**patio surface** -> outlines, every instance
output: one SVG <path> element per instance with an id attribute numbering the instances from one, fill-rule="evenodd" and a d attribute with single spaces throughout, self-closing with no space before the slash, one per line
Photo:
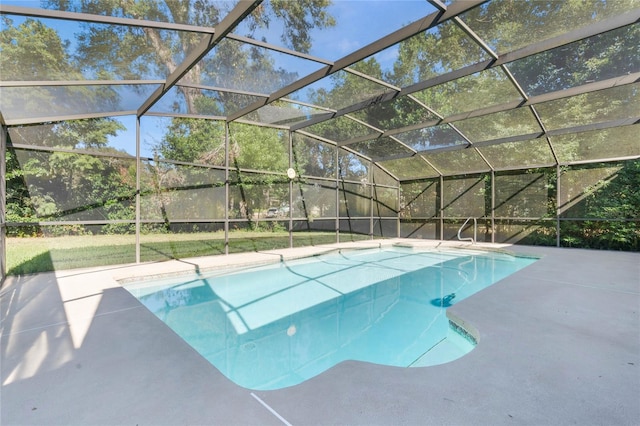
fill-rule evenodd
<path id="1" fill-rule="evenodd" d="M 477 347 L 464 357 L 444 365 L 419 368 L 398 368 L 353 361 L 344 362 L 297 386 L 273 391 L 253 391 L 237 386 L 218 371 L 120 286 L 117 280 L 220 267 L 231 264 L 258 264 L 274 258 L 309 255 L 336 245 L 86 270 L 74 270 L 7 278 L 0 290 L 0 345 L 1 354 L 0 423 L 4 425 L 334 425 L 490 425 L 513 424 L 552 425 L 640 425 L 640 253 L 634 253 L 501 245 L 510 251 L 542 256 L 541 260 L 449 308 L 449 313 L 477 330 L 480 338 Z M 461 245 L 448 243 L 404 240 L 417 245 Z"/>

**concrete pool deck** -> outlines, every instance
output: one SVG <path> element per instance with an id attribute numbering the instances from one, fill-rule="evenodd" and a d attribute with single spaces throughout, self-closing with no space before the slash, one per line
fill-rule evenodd
<path id="1" fill-rule="evenodd" d="M 633 253 L 522 246 L 500 246 L 514 252 L 543 257 L 537 262 L 449 308 L 449 312 L 479 331 L 478 347 L 464 357 L 444 365 L 419 368 L 398 368 L 353 361 L 345 362 L 295 387 L 272 391 L 253 391 L 234 385 L 119 285 L 118 280 L 238 265 L 259 264 L 272 257 L 309 255 L 338 246 L 333 245 L 156 263 L 58 272 L 7 278 L 0 290 L 0 382 L 0 424 L 5 425 L 310 425 L 392 425 L 605 424 L 609 425 L 640 424 L 640 253 Z M 402 241 L 426 246 L 462 244 L 409 240 L 376 241 L 339 246 L 350 247 Z"/>

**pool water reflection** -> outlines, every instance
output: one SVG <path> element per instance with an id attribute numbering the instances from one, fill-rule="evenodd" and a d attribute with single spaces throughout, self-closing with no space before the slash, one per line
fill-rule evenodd
<path id="1" fill-rule="evenodd" d="M 380 249 L 347 251 L 234 272 L 130 284 L 124 287 L 232 381 L 243 387 L 264 390 L 292 386 L 317 375 L 343 360 L 357 360 L 396 366 L 421 366 L 450 361 L 471 350 L 473 345 L 453 331 L 445 314 L 446 308 L 535 261 L 531 258 L 521 258 L 498 253 L 463 250 L 423 251 L 395 247 Z"/>

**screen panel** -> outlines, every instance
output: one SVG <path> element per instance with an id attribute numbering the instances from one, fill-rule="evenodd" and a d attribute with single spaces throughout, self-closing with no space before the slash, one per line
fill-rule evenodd
<path id="1" fill-rule="evenodd" d="M 254 252 L 286 248 L 290 247 L 290 241 L 288 229 L 288 221 L 273 222 L 268 224 L 259 222 L 254 220 L 235 220 L 228 225 L 230 226 L 228 249 L 229 253 L 235 253 Z"/>
<path id="2" fill-rule="evenodd" d="M 555 136 L 550 139 L 560 163 L 569 163 L 577 161 L 602 160 L 609 158 L 618 158 L 628 156 L 640 156 L 640 143 L 638 139 L 638 133 L 640 130 L 640 125 L 627 126 L 563 135 Z"/>
<path id="3" fill-rule="evenodd" d="M 398 185 L 398 181 L 386 171 L 384 170 L 376 164 L 372 164 L 372 170 L 373 182 L 374 184 L 390 186 L 397 187 Z"/>
<path id="4" fill-rule="evenodd" d="M 158 161 L 142 161 L 143 167 L 141 171 L 141 219 L 146 220 L 161 220 L 167 222 L 195 220 L 220 220 L 225 218 L 225 174 L 223 170 L 204 167 L 181 165 Z"/>
<path id="5" fill-rule="evenodd" d="M 165 223 L 161 221 L 148 221 L 142 224 L 143 231 L 140 237 L 140 255 L 141 261 L 164 261 L 174 259 L 225 254 L 225 243 L 224 222 L 183 222 Z"/>
<path id="6" fill-rule="evenodd" d="M 396 238 L 398 235 L 398 223 L 396 219 L 374 219 L 373 224 L 373 238 Z"/>
<path id="7" fill-rule="evenodd" d="M 400 237 L 403 238 L 430 239 L 439 239 L 439 233 L 440 222 L 439 220 L 417 219 L 402 219 L 400 225 Z"/>
<path id="8" fill-rule="evenodd" d="M 217 120 L 210 120 L 179 117 L 142 117 L 140 125 L 141 150 L 143 154 L 158 160 L 163 160 L 219 166 L 225 166 L 225 149 L 226 137 L 225 122 Z"/>
<path id="9" fill-rule="evenodd" d="M 494 182 L 495 188 L 495 206 L 494 213 L 496 217 L 516 217 L 539 218 L 555 214 L 555 187 L 552 183 L 555 173 L 555 169 L 542 170 L 533 170 L 509 173 L 496 173 Z"/>
<path id="10" fill-rule="evenodd" d="M 125 116 L 95 119 L 77 120 L 24 126 L 8 127 L 9 143 L 16 145 L 25 145 L 44 148 L 77 151 L 88 153 L 104 154 L 114 156 L 134 157 L 136 153 L 136 138 L 132 130 L 135 130 L 135 121 L 133 116 Z"/>
<path id="11" fill-rule="evenodd" d="M 234 173 L 230 176 L 229 199 L 230 218 L 237 218 L 248 219 L 249 221 L 256 220 L 267 217 L 269 208 L 278 208 L 278 217 L 289 217 L 290 212 L 289 199 L 289 184 L 287 178 L 282 176 L 245 172 Z M 294 214 L 298 214 L 295 210 L 294 206 Z"/>
<path id="12" fill-rule="evenodd" d="M 304 129 L 305 131 L 331 141 L 336 142 L 346 141 L 355 138 L 370 135 L 377 135 L 379 134 L 367 126 L 346 116 L 339 116 L 339 117 L 310 126 Z"/>
<path id="13" fill-rule="evenodd" d="M 517 81 L 528 96 L 534 96 L 580 86 L 591 82 L 604 80 L 635 73 L 640 71 L 640 58 L 637 53 L 637 47 L 640 43 L 640 32 L 635 25 L 630 25 L 603 33 L 546 51 L 522 58 L 507 65 Z"/>
<path id="14" fill-rule="evenodd" d="M 353 143 L 349 143 L 347 146 L 351 149 L 363 155 L 373 159 L 381 159 L 398 155 L 406 155 L 414 153 L 410 149 L 397 142 L 391 138 L 387 137 L 380 137 L 378 138 L 373 138 L 370 140 Z"/>
<path id="15" fill-rule="evenodd" d="M 293 133 L 293 160 L 295 168 L 300 174 L 317 177 L 335 178 L 337 170 L 336 163 L 336 146 L 297 133 Z"/>
<path id="16" fill-rule="evenodd" d="M 560 247 L 574 247 L 609 250 L 627 250 L 636 252 L 640 250 L 640 220 L 627 221 L 577 220 L 562 220 L 560 223 Z"/>
<path id="17" fill-rule="evenodd" d="M 388 188 L 373 186 L 372 188 L 373 192 L 374 210 L 372 215 L 379 217 L 397 217 L 398 211 L 398 190 L 394 188 Z"/>
<path id="18" fill-rule="evenodd" d="M 371 162 L 366 160 L 359 156 L 343 149 L 339 149 L 338 153 L 339 165 L 339 177 L 342 179 L 354 181 L 361 181 L 369 179 L 369 169 L 371 166 Z"/>
<path id="19" fill-rule="evenodd" d="M 468 141 L 458 132 L 446 123 L 445 125 L 432 126 L 400 133 L 395 135 L 395 137 L 417 151 L 428 151 L 433 149 L 450 147 L 462 145 L 468 145 Z"/>
<path id="20" fill-rule="evenodd" d="M 335 181 L 316 180 L 307 179 L 307 180 L 294 183 L 294 200 L 298 200 L 294 207 L 294 217 L 298 218 L 300 217 L 310 219 L 336 217 L 337 213 L 336 208 L 336 185 Z"/>
<path id="21" fill-rule="evenodd" d="M 491 242 L 491 220 L 477 220 L 477 226 L 475 236 L 474 233 L 474 226 L 473 222 L 469 221 L 460 232 L 460 237 L 464 239 L 472 238 L 476 238 L 476 242 Z M 465 220 L 461 219 L 447 219 L 443 221 L 443 234 L 442 239 L 449 241 L 458 241 L 458 233 L 460 229 L 464 224 Z"/>
<path id="22" fill-rule="evenodd" d="M 414 94 L 415 97 L 434 110 L 441 116 L 445 117 L 523 99 L 520 94 L 501 68 L 492 68 L 474 74 L 441 84 Z M 442 56 L 442 52 L 438 52 L 438 56 Z"/>
<path id="23" fill-rule="evenodd" d="M 469 148 L 429 153 L 423 153 L 424 158 L 430 162 L 440 172 L 445 175 L 460 175 L 470 173 L 476 173 L 482 171 L 489 171 L 490 168 L 486 161 L 482 158 L 474 147 L 467 147 Z"/>
<path id="24" fill-rule="evenodd" d="M 498 112 L 483 116 L 475 117 L 462 120 L 452 123 L 467 137 L 473 142 L 477 142 L 494 140 L 511 137 L 541 133 L 542 130 L 533 114 L 529 108 L 518 108 L 516 109 Z"/>
<path id="25" fill-rule="evenodd" d="M 237 169 L 245 169 L 285 173 L 289 167 L 289 147 L 288 132 L 277 129 L 247 125 L 243 124 L 231 123 L 229 127 L 230 142 L 229 153 L 229 165 Z"/>
<path id="26" fill-rule="evenodd" d="M 546 102 L 535 105 L 535 109 L 546 129 L 551 130 L 560 129 L 624 119 L 631 119 L 640 117 L 640 82 L 611 88 L 594 92 L 590 92 L 571 97 Z"/>
<path id="27" fill-rule="evenodd" d="M 6 254 L 7 270 L 8 275 L 20 275 L 57 270 L 62 270 L 133 263 L 136 261 L 136 248 L 135 226 L 132 221 L 122 223 L 99 225 L 63 224 L 59 225 L 36 224 L 28 225 L 7 225 L 7 250 Z"/>
<path id="28" fill-rule="evenodd" d="M 509 219 L 496 219 L 494 226 L 495 242 L 499 243 L 531 245 L 555 246 L 557 232 L 555 220 L 548 221 L 544 221 Z"/>
<path id="29" fill-rule="evenodd" d="M 381 161 L 380 165 L 391 172 L 396 177 L 400 180 L 404 180 L 426 178 L 436 177 L 440 174 L 420 156 L 411 157 L 385 161 Z"/>
<path id="30" fill-rule="evenodd" d="M 477 147 L 494 169 L 523 168 L 534 166 L 556 165 L 555 159 L 546 138 L 539 138 L 530 140 L 504 143 Z"/>
<path id="31" fill-rule="evenodd" d="M 404 183 L 401 186 L 401 202 L 400 217 L 404 219 L 417 218 L 424 218 L 435 217 L 439 215 L 440 207 L 440 200 L 439 196 L 440 190 L 439 180 L 434 179 L 420 182 Z"/>
<path id="32" fill-rule="evenodd" d="M 351 218 L 347 219 L 340 219 L 339 224 L 339 242 L 362 241 L 371 239 L 370 233 L 371 221 L 369 218 Z"/>
<path id="33" fill-rule="evenodd" d="M 488 179 L 481 175 L 476 177 L 446 178 L 443 182 L 443 204 L 444 208 L 443 213 L 445 217 L 459 217 L 463 218 L 472 217 L 481 217 L 486 215 L 486 202 L 487 194 L 490 194 Z"/>
<path id="34" fill-rule="evenodd" d="M 561 217 L 568 218 L 600 217 L 605 218 L 619 214 L 616 210 L 608 209 L 606 205 L 602 205 L 599 198 L 611 200 L 611 195 L 619 191 L 621 196 L 625 197 L 636 192 L 634 188 L 628 187 L 630 175 L 634 172 L 635 167 L 630 164 L 626 169 L 622 163 L 605 163 L 586 166 L 573 166 L 565 168 L 562 172 L 560 178 L 559 212 Z M 620 183 L 622 187 L 616 190 Z M 630 193 L 625 193 L 628 189 Z"/>
<path id="35" fill-rule="evenodd" d="M 622 0 L 610 2 L 591 0 L 580 2 L 580 8 L 570 2 L 550 0 L 539 0 L 534 2 L 502 0 L 493 0 L 460 15 L 465 23 L 484 40 L 498 55 L 522 48 L 530 44 L 539 42 L 598 22 L 624 13 L 634 8 L 634 0 Z"/>
<path id="36" fill-rule="evenodd" d="M 341 181 L 338 188 L 339 194 L 339 213 L 340 217 L 369 217 L 371 212 L 371 201 L 370 186 L 365 184 L 346 183 Z"/>
<path id="37" fill-rule="evenodd" d="M 135 216 L 135 159 L 99 156 L 67 152 L 57 152 L 10 149 L 7 154 L 8 158 L 7 169 L 8 176 L 16 175 L 15 179 L 10 180 L 11 195 L 7 200 L 7 214 L 10 221 L 13 213 L 22 218 L 29 217 L 40 221 L 133 220 Z"/>

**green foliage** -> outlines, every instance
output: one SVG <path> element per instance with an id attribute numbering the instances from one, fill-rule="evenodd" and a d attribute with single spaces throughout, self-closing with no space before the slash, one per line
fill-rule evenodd
<path id="1" fill-rule="evenodd" d="M 232 124 L 230 127 L 230 133 L 232 149 L 231 159 L 231 165 L 238 168 L 242 168 L 283 173 L 287 170 L 289 164 L 288 149 L 288 133 L 280 130 L 241 124 Z"/>
<path id="2" fill-rule="evenodd" d="M 67 51 L 68 42 L 63 43 L 58 33 L 41 22 L 29 18 L 18 26 L 14 26 L 13 21 L 6 15 L 2 15 L 2 31 L 0 31 L 0 46 L 2 46 L 2 55 L 0 55 L 0 69 L 2 69 L 3 79 L 10 80 L 69 80 L 80 75 L 72 64 L 70 55 Z"/>
<path id="3" fill-rule="evenodd" d="M 111 219 L 132 218 L 131 214 L 123 215 L 120 203 L 116 205 L 113 201 L 131 200 L 134 192 L 130 185 L 131 163 L 118 159 L 106 159 L 85 154 L 65 152 L 45 152 L 18 150 L 9 147 L 6 156 L 6 199 L 7 221 L 19 223 L 61 219 L 68 217 L 95 219 L 95 215 L 87 217 L 89 211 L 100 211 L 101 217 Z M 81 79 L 80 64 L 68 53 L 69 43 L 62 41 L 57 33 L 40 22 L 28 19 L 18 26 L 14 26 L 11 20 L 3 16 L 3 28 L 0 34 L 0 44 L 2 51 L 0 62 L 4 75 L 16 79 Z M 9 142 L 63 149 L 120 153 L 107 146 L 109 137 L 124 129 L 120 123 L 112 119 L 89 119 L 11 128 Z M 98 100 L 103 104 L 117 101 L 111 92 L 102 91 L 96 94 L 84 93 L 81 102 L 91 103 Z M 43 105 L 52 101 L 48 92 L 41 90 L 31 94 L 28 101 Z M 36 235 L 41 232 L 37 226 L 16 228 L 17 234 Z"/>
<path id="4" fill-rule="evenodd" d="M 311 47 L 312 43 L 310 35 L 310 31 L 315 28 L 327 28 L 335 25 L 335 18 L 329 15 L 326 10 L 331 3 L 331 0 L 300 0 L 296 1 L 284 0 L 272 0 L 270 3 L 274 16 L 284 22 L 285 30 L 281 36 L 281 41 L 293 49 L 302 52 L 307 53 Z M 269 16 L 267 11 L 262 17 L 263 25 L 269 26 Z"/>
<path id="5" fill-rule="evenodd" d="M 7 267 L 9 275 L 19 275 L 50 271 L 55 270 L 70 269 L 94 266 L 102 266 L 118 264 L 132 263 L 135 259 L 135 245 L 103 245 L 101 246 L 92 246 L 90 250 L 86 248 L 57 248 L 41 252 L 27 259 L 20 263 L 14 264 L 9 263 Z M 8 254 L 8 259 L 11 260 L 14 255 L 9 247 Z"/>
<path id="6" fill-rule="evenodd" d="M 509 66 L 517 78 L 526 83 L 524 90 L 531 95 L 535 95 L 560 90 L 590 81 L 596 81 L 630 73 L 636 72 L 640 66 L 640 61 L 637 54 L 637 46 L 640 41 L 640 29 L 636 24 L 592 37 L 578 41 L 562 48 L 548 51 L 522 59 Z M 543 72 L 534 72 L 543 68 Z"/>
<path id="7" fill-rule="evenodd" d="M 82 237 L 29 238 L 20 240 L 20 244 L 8 244 L 8 256 L 7 267 L 9 275 L 20 275 L 57 270 L 131 263 L 135 261 L 135 244 L 131 243 L 131 236 L 93 236 L 89 241 Z M 224 254 L 225 247 L 224 234 L 216 233 L 207 234 L 186 234 L 184 238 L 176 239 L 174 234 L 163 235 L 141 244 L 141 260 L 145 262 Z M 289 235 L 276 226 L 265 232 L 232 232 L 229 250 L 232 253 L 269 250 L 289 247 Z M 297 245 L 313 245 L 335 242 L 335 233 L 298 233 L 294 237 Z"/>
<path id="8" fill-rule="evenodd" d="M 97 214 L 103 218 L 116 219 L 133 219 L 132 210 L 122 210 L 122 203 L 133 203 L 134 191 L 131 185 L 130 171 L 131 161 L 122 159 L 95 157 L 90 155 L 61 152 L 48 153 L 42 152 L 17 151 L 25 161 L 22 166 L 16 162 L 7 165 L 12 177 L 7 183 L 8 210 L 14 212 L 31 208 L 31 216 L 44 220 L 62 219 L 69 217 L 95 219 Z M 20 172 L 14 172 L 15 168 L 20 168 Z"/>
<path id="9" fill-rule="evenodd" d="M 87 25 L 85 31 L 78 35 L 79 46 L 77 59 L 89 71 L 104 73 L 112 78 L 139 80 L 165 76 L 177 68 L 181 58 L 188 56 L 203 40 L 200 34 L 184 31 L 165 31 L 152 28 L 141 29 L 136 27 Z M 203 78 L 208 79 L 215 85 L 258 91 L 259 86 L 272 82 L 280 87 L 292 81 L 296 74 L 285 69 L 275 69 L 272 59 L 264 49 L 254 48 L 244 49 L 240 43 L 225 42 L 220 44 L 213 54 L 197 65 L 182 78 L 184 83 L 201 84 Z M 47 0 L 51 7 L 55 9 L 137 19 L 146 19 L 154 21 L 182 23 L 214 28 L 235 3 L 210 0 L 175 0 L 169 1 L 143 0 L 137 1 L 89 0 L 79 3 L 62 0 Z M 286 29 L 281 36 L 281 41 L 286 45 L 305 53 L 311 47 L 311 30 L 335 26 L 335 20 L 326 12 L 330 0 L 310 0 L 264 2 L 247 19 L 250 37 L 259 28 L 268 28 L 273 21 L 282 21 Z M 188 112 L 219 115 L 233 104 L 237 108 L 244 100 L 242 96 L 220 93 L 216 98 L 203 99 L 202 90 L 179 86 L 178 89 L 186 101 Z"/>
<path id="10" fill-rule="evenodd" d="M 592 185 L 583 185 L 583 194 L 578 203 L 573 205 L 566 215 L 577 219 L 561 221 L 561 235 L 563 245 L 591 248 L 640 251 L 640 192 L 640 160 L 633 160 L 615 165 L 607 164 L 584 167 L 586 171 L 592 170 L 596 171 L 603 170 L 608 173 L 604 176 L 598 174 L 599 179 Z M 577 176 L 584 179 L 583 175 Z M 570 169 L 565 173 L 573 171 Z"/>
<path id="11" fill-rule="evenodd" d="M 302 136 L 298 134 L 294 134 L 293 141 L 293 162 L 299 174 L 303 174 L 320 177 L 336 177 L 336 147 L 332 145 Z"/>
<path id="12" fill-rule="evenodd" d="M 633 160 L 621 164 L 621 168 L 613 179 L 602 182 L 589 195 L 586 201 L 587 204 L 586 209 L 590 217 L 598 218 L 619 219 L 636 219 L 640 218 L 640 160 Z"/>
<path id="13" fill-rule="evenodd" d="M 255 221 L 267 207 L 289 201 L 289 180 L 282 175 L 290 163 L 287 132 L 235 123 L 230 126 L 231 141 L 226 158 L 224 121 L 174 117 L 165 136 L 155 148 L 157 159 L 141 169 L 142 205 L 148 219 L 165 221 L 162 225 L 143 225 L 143 230 L 170 234 L 172 217 L 191 219 L 216 219 L 228 207 L 231 217 L 249 219 L 251 230 L 277 234 L 285 230 L 280 222 Z M 24 236 L 41 235 L 43 231 L 34 222 L 56 220 L 121 220 L 129 222 L 106 225 L 101 232 L 118 234 L 134 232 L 136 173 L 135 162 L 107 145 L 110 137 L 125 129 L 112 119 L 93 119 L 12 128 L 13 142 L 46 148 L 42 151 L 10 148 L 7 152 L 7 221 L 28 225 L 9 228 L 9 233 Z M 86 78 L 153 79 L 170 74 L 202 40 L 196 33 L 85 23 L 74 48 L 43 22 L 28 18 L 17 27 L 8 15 L 2 15 L 0 67 L 6 80 L 69 80 Z M 616 172 L 584 183 L 573 167 L 564 169 L 568 199 L 556 200 L 555 169 L 520 171 L 499 203 L 505 217 L 556 218 L 555 203 L 561 203 L 563 245 L 638 251 L 638 224 L 640 200 L 639 161 L 629 161 L 615 166 Z M 524 84 L 526 94 L 535 95 L 638 71 L 639 25 L 631 25 L 504 65 Z M 224 116 L 256 102 L 252 95 L 197 89 L 198 84 L 268 92 L 299 77 L 294 70 L 278 68 L 267 50 L 226 40 L 187 74 L 178 89 L 187 106 L 175 112 Z M 630 0 L 589 3 L 571 0 L 560 2 L 493 1 L 475 7 L 462 17 L 499 54 L 577 27 L 591 19 L 612 16 L 629 7 Z M 352 69 L 403 88 L 489 58 L 453 20 L 400 42 L 393 70 L 385 72 L 375 57 L 354 64 Z M 157 20 L 214 27 L 233 3 L 204 0 L 155 1 L 88 0 L 80 2 L 50 0 L 46 3 L 58 9 L 128 18 Z M 493 68 L 412 94 L 415 98 L 444 117 L 521 99 L 503 69 Z M 429 185 L 403 185 L 403 216 L 408 217 L 438 217 L 441 198 L 445 205 L 445 217 L 487 216 L 491 207 L 488 175 L 446 179 L 445 188 L 436 193 Z M 275 0 L 261 4 L 249 18 L 249 37 L 279 21 L 286 23 L 280 40 L 285 46 L 308 53 L 313 29 L 331 28 L 336 22 L 327 12 L 329 0 Z M 552 162 L 550 144 L 526 141 L 436 154 L 423 153 L 445 175 L 489 169 L 479 152 L 500 169 L 514 164 L 535 167 Z M 293 167 L 310 176 L 358 181 L 369 177 L 370 162 L 339 147 L 294 135 Z M 553 128 L 624 118 L 636 104 L 637 90 L 620 87 L 613 98 L 600 93 L 568 98 L 537 107 L 553 117 Z M 625 145 L 628 157 L 636 155 L 634 125 L 622 131 L 551 137 L 564 162 L 590 160 L 611 146 Z M 475 141 L 532 132 L 533 116 L 527 107 L 512 113 L 498 113 L 457 122 L 458 129 Z M 385 130 L 439 119 L 406 95 L 356 112 L 357 118 Z M 338 109 L 360 100 L 366 102 L 387 89 L 347 71 L 331 74 L 333 89 L 320 88 L 310 94 L 312 102 Z M 106 88 L 93 91 L 74 86 L 69 102 L 70 110 L 116 107 L 120 100 L 116 92 Z M 347 117 L 307 128 L 337 143 L 360 137 L 373 130 Z M 145 256 L 181 257 L 208 252 L 185 243 L 145 246 Z M 342 192 L 341 213 L 366 216 L 369 200 L 356 186 Z M 548 228 L 524 229 L 524 243 L 548 244 L 557 238 Z M 232 168 L 229 206 L 214 190 L 226 183 L 216 172 L 228 162 Z M 34 87 L 27 110 L 53 102 L 52 92 Z M 382 191 L 376 208 L 390 214 L 396 209 L 394 193 Z M 422 129 L 417 148 L 428 150 L 441 133 Z M 425 172 L 426 162 L 398 163 L 398 171 L 411 175 Z M 51 232 L 56 235 L 78 235 L 90 232 L 83 226 L 64 225 Z M 265 247 L 278 247 L 287 239 L 274 236 Z M 519 233 L 523 224 L 514 222 L 504 233 Z M 236 247 L 258 247 L 255 238 Z M 162 159 L 199 164 L 203 167 L 170 163 Z M 320 188 L 310 188 L 306 195 L 320 194 Z M 78 253 L 60 253 L 59 258 L 71 258 Z M 209 254 L 221 249 L 208 245 Z M 90 155 L 91 151 L 115 156 Z"/>
<path id="14" fill-rule="evenodd" d="M 560 242 L 562 246 L 602 249 L 636 251 L 640 250 L 640 160 L 631 160 L 620 163 L 609 163 L 584 166 L 563 167 L 561 182 L 562 194 L 570 199 L 566 208 L 561 200 Z M 505 218 L 496 221 L 496 240 L 536 245 L 556 245 L 555 225 L 557 180 L 555 167 L 520 171 L 496 173 L 496 215 Z M 475 179 L 446 179 L 445 184 L 448 188 L 445 197 L 445 217 L 464 216 L 479 207 L 484 196 L 486 212 L 490 212 L 490 195 L 489 176 L 484 175 L 484 187 Z M 408 220 L 415 218 L 439 218 L 440 189 L 438 179 L 402 184 L 401 189 L 402 218 Z M 538 221 L 529 217 L 552 220 Z"/>
<path id="15" fill-rule="evenodd" d="M 223 122 L 209 120 L 182 118 L 174 118 L 163 139 L 157 148 L 158 152 L 163 158 L 187 162 L 224 166 L 225 162 L 225 131 Z"/>
<path id="16" fill-rule="evenodd" d="M 277 233 L 282 234 L 287 232 L 286 228 L 281 222 L 273 221 L 256 221 L 251 223 L 251 224 L 247 231 L 256 232 L 266 232 Z M 288 232 L 286 235 L 288 236 Z M 288 245 L 284 247 L 288 247 Z"/>

